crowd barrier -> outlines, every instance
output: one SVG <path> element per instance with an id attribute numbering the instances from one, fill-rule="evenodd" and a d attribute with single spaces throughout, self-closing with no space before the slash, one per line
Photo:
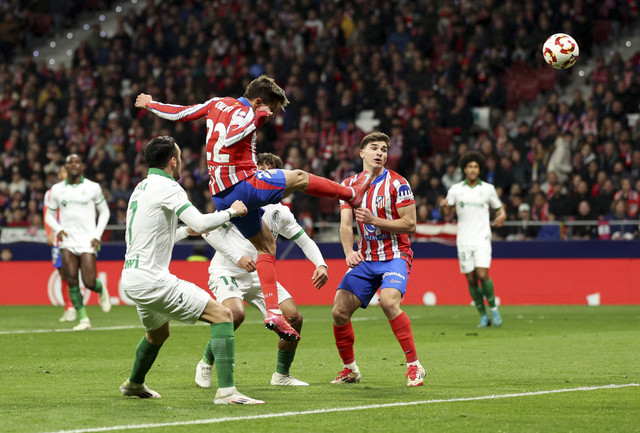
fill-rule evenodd
<path id="1" fill-rule="evenodd" d="M 493 244 L 494 258 L 490 272 L 500 303 L 504 305 L 640 305 L 640 283 L 636 273 L 640 266 L 640 241 L 594 241 L 566 242 L 497 242 Z M 462 305 L 471 303 L 464 276 L 460 274 L 454 246 L 430 242 L 414 244 L 415 256 L 406 294 L 403 303 L 411 305 Z M 15 261 L 0 262 L 0 305 L 60 305 L 62 301 L 59 277 L 46 256 L 51 251 L 47 246 L 36 244 L 11 244 Z M 346 270 L 340 244 L 319 244 L 329 266 L 329 281 L 322 289 L 316 290 L 310 281 L 314 266 L 305 259 L 298 247 L 291 243 L 282 242 L 278 244 L 277 276 L 279 280 L 290 292 L 299 305 L 332 305 L 335 290 Z M 101 250 L 97 266 L 99 277 L 109 289 L 114 304 L 130 304 L 119 286 L 124 244 L 105 244 Z M 186 260 L 192 253 L 194 244 L 176 245 L 170 269 L 173 273 L 206 289 L 208 262 L 190 262 Z M 97 296 L 83 289 L 86 301 L 90 304 L 97 304 Z"/>

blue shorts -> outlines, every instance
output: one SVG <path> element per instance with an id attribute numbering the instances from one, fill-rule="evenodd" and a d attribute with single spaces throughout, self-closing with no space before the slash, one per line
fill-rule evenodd
<path id="1" fill-rule="evenodd" d="M 51 253 L 52 263 L 53 267 L 58 269 L 62 267 L 62 259 L 59 247 L 55 246 L 56 247 L 52 247 Z"/>
<path id="2" fill-rule="evenodd" d="M 361 262 L 358 266 L 349 269 L 338 286 L 338 289 L 346 290 L 354 294 L 363 303 L 362 308 L 366 308 L 373 297 L 379 288 L 395 288 L 404 296 L 410 270 L 410 266 L 408 262 L 401 258 L 397 258 L 388 261 L 374 262 L 367 261 Z"/>
<path id="3" fill-rule="evenodd" d="M 279 203 L 282 199 L 286 183 L 286 179 L 283 171 L 278 169 L 260 171 L 229 188 L 213 196 L 212 198 L 217 210 L 223 210 L 228 208 L 237 200 L 242 201 L 248 209 L 247 215 L 241 218 L 235 217 L 230 220 L 240 231 L 247 238 L 251 238 L 260 232 L 262 225 L 262 216 L 264 212 L 261 207 L 266 205 Z"/>

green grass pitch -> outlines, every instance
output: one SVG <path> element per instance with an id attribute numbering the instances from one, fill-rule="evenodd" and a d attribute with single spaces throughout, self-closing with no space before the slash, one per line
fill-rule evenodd
<path id="1" fill-rule="evenodd" d="M 334 345 L 330 307 L 300 307 L 306 321 L 291 374 L 310 383 L 309 387 L 287 388 L 268 385 L 276 360 L 276 335 L 263 328 L 258 312 L 248 307 L 246 323 L 236 333 L 236 380 L 239 391 L 268 402 L 259 406 L 214 406 L 212 390 L 198 388 L 192 378 L 209 334 L 208 326 L 173 323 L 171 338 L 165 343 L 146 383 L 164 396 L 160 401 L 121 397 L 118 387 L 129 375 L 136 345 L 143 334 L 134 307 L 114 307 L 108 315 L 93 306 L 88 309 L 94 330 L 83 332 L 53 332 L 74 326 L 56 321 L 63 311 L 60 307 L 36 307 L 0 307 L 0 432 L 117 431 L 140 432 L 279 432 L 631 432 L 640 430 L 640 306 L 552 306 L 502 307 L 503 328 L 476 330 L 477 312 L 470 306 L 404 307 L 411 320 L 419 356 L 428 373 L 424 387 L 406 388 L 404 356 L 379 306 L 356 312 L 354 319 L 356 359 L 363 375 L 360 384 L 329 385 L 342 366 Z"/>

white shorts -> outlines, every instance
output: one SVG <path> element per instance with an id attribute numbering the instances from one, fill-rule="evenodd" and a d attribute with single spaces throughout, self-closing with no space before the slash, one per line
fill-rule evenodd
<path id="1" fill-rule="evenodd" d="M 466 274 L 472 272 L 476 268 L 489 268 L 491 263 L 492 255 L 492 251 L 491 242 L 483 245 L 469 246 L 458 246 L 457 249 L 461 273 Z"/>
<path id="2" fill-rule="evenodd" d="M 230 277 L 226 275 L 224 271 L 211 274 L 208 284 L 217 301 L 221 303 L 230 298 L 238 298 L 257 308 L 261 312 L 263 316 L 266 316 L 266 307 L 262 290 L 257 272 L 247 273 Z M 292 297 L 281 284 L 277 282 L 278 298 L 279 304 Z"/>
<path id="3" fill-rule="evenodd" d="M 97 253 L 93 247 L 89 244 L 89 246 L 88 247 L 82 246 L 83 247 L 73 246 L 68 246 L 60 247 L 61 250 L 67 250 L 76 256 L 79 256 L 86 253 L 91 254 L 97 255 Z"/>
<path id="4" fill-rule="evenodd" d="M 206 291 L 187 281 L 181 280 L 171 274 L 166 280 L 160 282 L 158 286 L 151 288 L 138 288 L 130 289 L 124 288 L 125 294 L 136 304 L 139 317 L 146 331 L 151 331 L 159 328 L 171 320 L 177 320 L 189 324 L 193 324 L 199 319 L 211 297 Z"/>

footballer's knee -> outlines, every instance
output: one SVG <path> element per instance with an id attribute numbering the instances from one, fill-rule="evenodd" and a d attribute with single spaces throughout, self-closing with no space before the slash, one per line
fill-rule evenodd
<path id="1" fill-rule="evenodd" d="M 239 328 L 242 323 L 244 322 L 245 318 L 245 314 L 244 310 L 238 310 L 232 309 L 231 311 L 233 319 L 234 326 L 234 330 Z"/>
<path id="2" fill-rule="evenodd" d="M 332 311 L 332 315 L 334 324 L 338 326 L 342 326 L 348 323 L 350 319 L 350 315 L 348 310 L 345 306 L 341 305 L 334 305 Z"/>

